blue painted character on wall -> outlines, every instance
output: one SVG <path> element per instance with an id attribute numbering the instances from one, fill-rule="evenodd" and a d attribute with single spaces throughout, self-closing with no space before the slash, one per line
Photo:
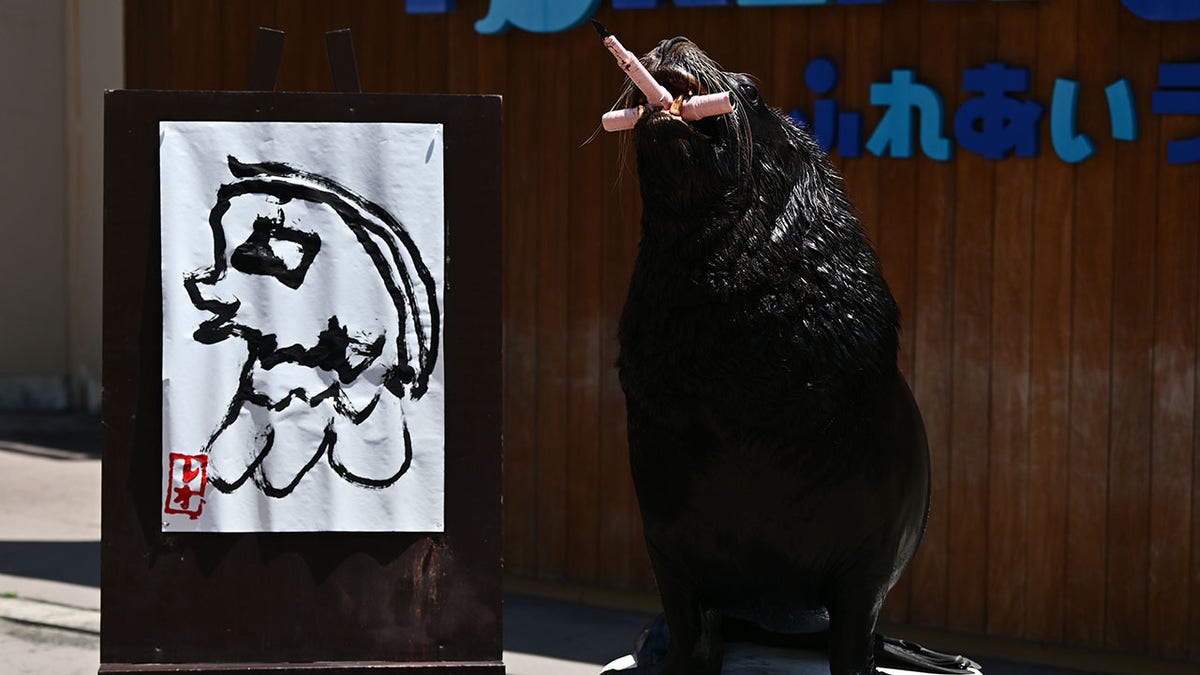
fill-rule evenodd
<path id="1" fill-rule="evenodd" d="M 594 14 L 599 7 L 601 0 L 490 0 L 487 15 L 476 23 L 476 31 L 486 34 L 501 33 L 513 27 L 532 32 L 549 33 L 572 29 Z M 1123 5 L 1135 15 L 1149 21 L 1188 21 L 1200 19 L 1200 3 L 1195 0 L 1122 0 Z M 682 7 L 733 5 L 744 7 L 798 7 L 828 5 L 873 5 L 886 4 L 892 0 L 673 0 L 674 5 Z M 411 13 L 445 13 L 455 9 L 455 0 L 406 0 L 407 11 Z M 612 7 L 618 10 L 655 8 L 668 4 L 668 0 L 612 0 Z M 935 2 L 973 2 L 978 0 L 929 0 Z M 1031 2 L 1037 0 L 990 0 L 994 2 Z"/>
<path id="2" fill-rule="evenodd" d="M 600 0 L 492 0 L 487 16 L 475 23 L 476 32 L 487 34 L 502 33 L 513 26 L 529 32 L 546 33 L 568 30 L 577 26 L 593 15 L 600 4 Z"/>
<path id="3" fill-rule="evenodd" d="M 1187 21 L 1200 19 L 1200 3 L 1193 0 L 1122 0 L 1125 7 L 1130 11 L 1141 18 L 1153 21 Z"/>

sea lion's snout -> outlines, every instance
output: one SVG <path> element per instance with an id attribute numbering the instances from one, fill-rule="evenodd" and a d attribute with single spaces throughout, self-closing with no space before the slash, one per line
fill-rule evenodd
<path id="1" fill-rule="evenodd" d="M 761 112 L 757 100 L 747 100 L 742 90 L 747 78 L 739 74 L 726 72 L 695 43 L 685 37 L 674 37 L 662 41 L 640 59 L 642 66 L 666 92 L 672 102 L 660 108 L 646 105 L 646 99 L 635 87 L 627 86 L 617 107 L 645 106 L 633 128 L 644 208 L 661 219 L 676 222 L 688 220 L 683 214 L 701 213 L 708 209 L 723 209 L 746 200 L 752 192 L 751 159 L 754 155 L 754 127 Z M 728 96 L 733 105 L 731 113 L 688 118 L 687 103 L 722 94 Z M 769 127 L 778 121 L 769 114 L 764 120 Z"/>
<path id="2" fill-rule="evenodd" d="M 640 59 L 641 63 L 655 80 L 671 94 L 676 106 L 692 97 L 727 90 L 721 85 L 723 78 L 719 67 L 697 46 L 687 38 L 681 36 L 661 41 L 655 48 Z M 646 96 L 636 88 L 630 86 L 621 97 L 621 103 L 625 108 L 647 104 Z"/>
<path id="3" fill-rule="evenodd" d="M 661 63 L 666 63 L 675 60 L 684 61 L 697 57 L 708 59 L 707 55 L 691 40 L 683 36 L 677 36 L 662 41 L 648 54 L 646 58 L 656 59 Z M 650 64 L 646 64 L 649 69 L 653 70 Z"/>
<path id="4" fill-rule="evenodd" d="M 678 46 L 686 44 L 692 44 L 688 38 L 684 36 L 676 36 L 676 37 L 665 39 L 660 42 L 657 48 L 660 52 L 667 52 Z"/>
<path id="5" fill-rule="evenodd" d="M 825 161 L 813 139 L 786 116 L 763 100 L 752 76 L 725 71 L 696 44 L 683 36 L 662 40 L 654 49 L 637 60 L 639 78 L 653 84 L 627 83 L 616 107 L 626 109 L 622 119 L 633 131 L 644 212 L 652 215 L 651 222 L 695 223 L 744 213 L 756 202 L 769 202 L 770 209 L 781 207 L 791 194 L 776 188 L 797 175 L 806 175 L 811 164 Z M 726 108 L 714 114 L 696 114 L 688 112 L 701 107 L 700 102 L 721 97 Z"/>

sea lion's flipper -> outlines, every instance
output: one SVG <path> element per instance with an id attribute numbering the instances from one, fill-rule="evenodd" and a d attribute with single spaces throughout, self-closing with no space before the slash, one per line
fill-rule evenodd
<path id="1" fill-rule="evenodd" d="M 648 623 L 636 637 L 634 641 L 633 654 L 637 664 L 641 666 L 650 665 L 665 660 L 669 642 L 669 631 L 667 626 L 665 614 L 660 614 Z"/>
<path id="2" fill-rule="evenodd" d="M 875 633 L 875 655 L 877 665 L 917 670 L 936 673 L 951 673 L 956 674 L 969 673 L 973 669 L 980 669 L 980 665 L 961 655 L 954 655 L 933 651 L 913 642 L 889 637 Z"/>
<path id="3" fill-rule="evenodd" d="M 657 675 L 668 671 L 667 657 L 670 632 L 665 614 L 659 614 L 644 627 L 634 640 L 633 657 L 637 667 L 631 669 L 607 671 L 601 675 L 620 673 L 624 675 L 635 675 L 646 674 Z M 716 618 L 714 613 L 702 613 L 701 621 L 712 621 Z M 719 658 L 716 667 L 721 667 Z M 719 635 L 714 637 L 719 641 Z"/>
<path id="4" fill-rule="evenodd" d="M 829 607 L 830 622 L 829 629 L 829 663 L 831 675 L 861 675 L 874 674 L 878 672 L 874 667 L 874 628 L 882 602 L 877 585 L 870 583 L 866 575 L 848 575 L 838 579 L 833 591 L 833 601 Z"/>
<path id="5" fill-rule="evenodd" d="M 724 650 L 721 612 L 702 606 L 695 592 L 656 552 L 656 548 L 651 544 L 649 551 L 665 614 L 665 632 L 669 631 L 670 647 L 662 660 L 656 664 L 638 660 L 638 669 L 649 668 L 648 673 L 668 675 L 721 675 Z"/>

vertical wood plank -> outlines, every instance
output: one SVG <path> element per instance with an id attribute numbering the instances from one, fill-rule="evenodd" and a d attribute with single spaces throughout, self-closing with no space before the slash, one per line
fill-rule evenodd
<path id="1" fill-rule="evenodd" d="M 1158 656 L 1177 659 L 1187 655 L 1189 644 L 1189 559 L 1195 555 L 1192 506 L 1195 495 L 1192 467 L 1193 448 L 1196 429 L 1197 325 L 1198 281 L 1200 234 L 1200 168 L 1195 165 L 1166 165 L 1161 151 L 1170 140 L 1189 137 L 1197 131 L 1194 124 L 1175 116 L 1158 117 L 1158 222 L 1155 259 L 1152 452 L 1150 468 L 1150 506 L 1147 605 L 1148 652 Z M 1186 61 L 1197 56 L 1194 37 L 1189 37 L 1183 24 L 1162 25 L 1160 60 L 1165 63 Z M 1150 117 L 1142 124 L 1153 125 L 1156 120 Z M 1200 602 L 1193 593 L 1192 605 Z M 1157 74 L 1148 82 L 1157 83 Z"/>
<path id="2" fill-rule="evenodd" d="M 1200 489 L 1200 425 L 1196 424 L 1200 414 L 1200 376 L 1196 363 L 1200 345 L 1197 271 L 1200 267 L 1200 254 L 1197 250 L 1200 227 L 1200 165 L 1160 165 L 1157 307 L 1156 311 L 1155 388 L 1154 452 L 1151 479 L 1151 547 L 1149 557 L 1150 652 L 1172 658 L 1189 653 L 1193 661 L 1200 660 Z M 1185 24 L 1163 25 L 1161 63 L 1195 62 L 1197 58 L 1195 32 Z M 1164 115 L 1159 140 L 1160 162 L 1167 142 L 1195 136 L 1197 130 L 1193 120 Z"/>
<path id="3" fill-rule="evenodd" d="M 417 43 L 417 16 L 407 13 L 402 3 L 388 1 L 386 18 L 390 44 L 387 67 L 387 92 L 408 93 L 416 90 L 416 72 L 421 61 Z M 506 44 L 509 36 L 492 36 L 497 43 Z M 506 118 L 505 125 L 505 137 L 508 138 L 508 122 Z M 506 64 L 502 59 L 500 66 Z"/>
<path id="4" fill-rule="evenodd" d="M 410 14 L 415 34 L 413 38 L 415 49 L 413 60 L 415 71 L 414 93 L 446 93 L 446 73 L 450 59 L 448 45 L 450 14 Z M 460 16 L 456 14 L 453 19 L 459 20 Z"/>
<path id="5" fill-rule="evenodd" d="M 538 233 L 535 197 L 539 192 L 540 154 L 528 152 L 517 161 L 506 161 L 505 175 L 507 179 L 504 207 L 504 323 L 505 365 L 504 369 L 505 489 L 506 565 L 513 574 L 535 575 L 538 545 L 537 492 L 537 360 Z M 515 149 L 535 147 L 538 143 L 538 130 L 532 121 L 538 113 L 539 103 L 536 82 L 528 74 L 528 60 L 518 58 L 515 34 L 510 33 L 497 38 L 505 44 L 506 88 L 504 121 L 507 159 Z M 399 75 L 393 66 L 392 77 Z"/>
<path id="6" fill-rule="evenodd" d="M 301 91 L 318 92 L 329 92 L 334 90 L 331 70 L 326 48 L 325 33 L 336 28 L 333 16 L 334 7 L 329 3 L 318 0 L 304 0 L 299 11 L 301 28 L 299 45 L 301 56 L 296 63 L 302 69 L 298 75 Z M 297 12 L 293 7 L 292 12 Z"/>
<path id="7" fill-rule="evenodd" d="M 150 51 L 145 43 L 145 36 L 150 32 L 143 28 L 142 22 L 149 22 L 157 18 L 149 13 L 141 0 L 125 0 L 123 4 L 122 27 L 125 42 L 122 57 L 124 79 L 127 87 L 133 88 L 137 82 L 143 81 L 146 77 L 145 58 Z M 162 7 L 163 3 L 145 3 L 153 6 Z"/>
<path id="8" fill-rule="evenodd" d="M 871 105 L 869 95 L 871 83 L 885 76 L 881 61 L 882 25 L 882 8 L 878 6 L 849 7 L 846 11 L 846 30 L 845 60 L 840 84 L 834 91 L 838 100 L 844 102 L 845 110 L 863 113 L 861 145 L 865 146 L 870 133 L 876 126 L 881 114 L 879 110 Z M 848 196 L 858 213 L 861 225 L 874 246 L 878 244 L 879 192 L 879 160 L 864 149 L 859 158 L 841 161 Z"/>
<path id="9" fill-rule="evenodd" d="M 285 32 L 284 46 L 277 89 L 281 91 L 332 91 L 332 80 L 325 48 L 324 32 L 334 29 L 332 6 L 321 0 L 276 0 L 276 15 L 279 29 Z"/>
<path id="10" fill-rule="evenodd" d="M 471 38 L 476 44 L 475 52 L 477 60 L 476 69 L 478 80 L 478 93 L 485 94 L 499 94 L 508 90 L 507 70 L 506 66 L 509 49 L 506 36 L 486 36 L 474 33 L 473 22 L 467 20 L 466 24 L 471 32 Z M 509 155 L 524 150 L 520 148 L 509 148 Z M 469 14 L 463 18 L 470 19 Z"/>
<path id="11" fill-rule="evenodd" d="M 1075 186 L 1076 234 L 1074 238 L 1073 281 L 1070 439 L 1067 547 L 1067 575 L 1065 581 L 1065 640 L 1074 645 L 1097 646 L 1103 643 L 1105 596 L 1107 523 L 1108 451 L 1110 432 L 1110 400 L 1113 237 L 1113 196 L 1116 186 L 1114 165 L 1115 145 L 1108 132 L 1102 91 L 1115 69 L 1117 22 L 1117 3 L 1080 3 L 1078 35 L 1090 37 L 1077 42 L 1081 95 L 1079 128 L 1090 134 L 1096 145 L 1096 154 L 1077 168 Z"/>
<path id="12" fill-rule="evenodd" d="M 777 53 L 789 54 L 790 58 L 776 59 L 773 68 L 784 75 L 774 79 L 787 81 L 790 99 L 804 101 L 803 111 L 812 119 L 813 105 L 817 99 L 835 99 L 840 103 L 845 90 L 846 7 L 819 7 L 806 14 L 796 12 L 801 22 L 806 19 L 808 38 L 798 45 L 788 37 L 788 31 L 776 29 L 773 34 Z M 819 95 L 809 89 L 805 80 L 805 72 L 810 61 L 828 57 L 838 68 L 838 81 L 831 92 Z M 836 138 L 833 146 L 828 153 L 832 164 L 839 170 L 844 163 L 836 153 Z M 806 26 L 800 23 L 795 29 L 802 32 Z"/>
<path id="13" fill-rule="evenodd" d="M 877 247 L 884 276 L 899 306 L 903 328 L 900 332 L 898 361 L 901 372 L 910 379 L 913 372 L 914 356 L 913 324 L 917 311 L 915 299 L 916 244 L 918 196 L 916 163 L 910 159 L 882 158 L 879 164 L 879 201 Z M 920 61 L 920 28 L 919 13 L 904 5 L 892 4 L 884 8 L 883 24 L 888 27 L 882 38 L 882 58 L 884 64 L 913 65 Z M 908 621 L 910 579 L 906 574 L 889 593 L 881 617 L 894 622 Z M 918 142 L 914 154 L 921 153 Z"/>
<path id="14" fill-rule="evenodd" d="M 518 202 L 514 197 L 513 176 L 517 165 L 526 158 L 515 157 L 519 149 L 513 147 L 518 119 L 513 115 L 511 98 L 505 97 L 503 104 L 504 144 L 502 182 L 504 225 L 502 235 L 503 272 L 502 289 L 504 347 L 502 408 L 504 443 L 503 481 L 504 497 L 504 561 L 506 573 L 529 576 L 534 536 L 531 434 L 533 424 L 529 403 L 533 397 L 527 390 L 530 379 L 525 360 L 514 358 L 514 353 L 528 358 L 528 340 L 511 316 L 515 310 L 519 315 L 520 289 L 514 282 L 535 261 L 520 258 L 527 235 L 522 222 L 514 219 L 514 207 Z M 508 90 L 507 36 L 476 36 L 480 93 L 500 93 Z M 389 56 L 389 84 L 394 81 L 391 66 L 398 50 L 395 45 Z"/>
<path id="15" fill-rule="evenodd" d="M 1195 489 L 1200 483 L 1200 423 L 1193 422 L 1193 429 L 1191 485 L 1191 539 L 1189 593 L 1189 610 L 1188 653 L 1192 661 L 1200 661 L 1200 489 Z M 1198 372 L 1194 392 L 1195 399 L 1194 420 L 1200 420 L 1200 372 Z M 1180 44 L 1173 35 L 1169 42 L 1174 50 L 1179 48 Z M 1193 165 L 1188 167 L 1190 175 L 1196 176 L 1199 168 Z M 1197 326 L 1198 340 L 1196 350 L 1200 353 L 1200 326 Z M 1196 191 L 1189 188 L 1190 197 L 1196 198 Z M 1194 217 L 1200 220 L 1200 212 L 1193 210 Z M 1195 42 L 1188 42 L 1189 47 Z M 1194 180 L 1189 185 L 1195 185 Z"/>
<path id="16" fill-rule="evenodd" d="M 356 3 L 336 3 L 333 23 L 339 27 L 347 27 L 351 29 L 361 88 L 363 92 L 388 92 L 390 54 L 392 47 L 403 49 L 403 45 L 393 45 L 392 30 L 388 23 L 389 0 L 360 0 Z"/>
<path id="17" fill-rule="evenodd" d="M 486 40 L 499 40 L 501 36 L 483 36 L 474 31 L 474 23 L 469 13 L 456 12 L 448 15 L 447 38 L 444 50 L 447 55 L 447 70 L 445 92 L 453 94 L 469 94 L 484 93 L 479 86 L 480 54 L 481 43 Z"/>
<path id="18" fill-rule="evenodd" d="M 907 325 L 914 338 L 912 384 L 924 420 L 930 449 L 931 475 L 931 511 L 926 533 L 911 570 L 912 586 L 911 621 L 926 626 L 945 626 L 947 611 L 949 457 L 952 381 L 951 360 L 945 357 L 952 352 L 953 320 L 954 231 L 956 180 L 954 163 L 936 161 L 922 155 L 917 164 L 919 191 L 917 207 L 917 246 L 915 262 L 915 315 L 909 317 Z M 954 60 L 945 57 L 958 39 L 957 11 L 952 6 L 926 2 L 920 8 L 920 76 L 942 94 L 944 102 L 956 101 L 960 76 Z M 942 124 L 942 133 L 950 136 L 952 119 Z"/>
<path id="19" fill-rule="evenodd" d="M 727 7 L 713 9 L 728 16 L 723 20 L 724 29 L 711 36 L 706 36 L 710 41 L 715 37 L 721 41 L 721 53 L 727 55 L 717 61 L 727 70 L 748 73 L 757 79 L 765 100 L 771 101 L 770 92 L 774 91 L 773 84 L 776 80 L 774 73 L 778 60 L 775 56 L 776 46 L 774 31 L 766 30 L 763 21 L 770 11 L 757 8 L 745 8 Z M 780 80 L 802 75 L 801 67 L 792 65 L 781 72 Z M 836 14 L 836 8 L 812 8 L 816 17 Z M 759 35 L 758 39 L 741 39 L 741 36 Z M 784 44 L 778 44 L 779 48 L 784 48 Z"/>
<path id="20" fill-rule="evenodd" d="M 273 28 L 275 21 L 275 6 L 270 3 L 256 2 L 252 0 L 228 0 L 224 6 L 224 21 L 223 32 L 226 36 L 225 40 L 226 50 L 220 80 L 219 88 L 227 90 L 242 90 L 246 88 L 250 75 L 250 68 L 259 27 Z"/>
<path id="21" fill-rule="evenodd" d="M 568 229 L 568 280 L 569 298 L 567 322 L 568 349 L 567 432 L 569 490 L 567 512 L 568 576 L 575 580 L 593 582 L 597 580 L 600 534 L 600 433 L 599 429 L 601 369 L 601 272 L 599 255 L 602 226 L 601 188 L 607 181 L 603 173 L 601 142 L 583 144 L 597 127 L 607 96 L 593 85 L 601 79 L 602 68 L 612 68 L 598 57 L 604 56 L 590 36 L 573 35 L 568 47 L 571 76 L 567 142 L 564 149 L 570 160 L 569 218 L 562 226 Z"/>
<path id="22" fill-rule="evenodd" d="M 1121 651 L 1141 652 L 1146 646 L 1147 559 L 1149 543 L 1149 484 L 1151 445 L 1155 277 L 1154 266 L 1157 211 L 1157 124 L 1140 124 L 1142 144 L 1117 143 L 1114 237 L 1113 287 L 1111 435 L 1109 465 L 1107 576 L 1105 644 Z M 1160 38 L 1158 25 L 1122 11 L 1119 20 L 1119 72 L 1136 80 L 1151 82 L 1156 78 Z M 1151 120 L 1149 96 L 1138 100 L 1137 120 Z"/>
<path id="23" fill-rule="evenodd" d="M 286 0 L 275 0 L 274 5 L 277 19 L 275 28 L 284 32 L 283 48 L 280 59 L 280 66 L 276 86 L 276 91 L 304 91 L 304 73 L 307 69 L 300 61 L 309 37 L 303 29 L 303 12 L 296 10 L 298 3 Z M 325 65 L 325 73 L 329 70 Z"/>
<path id="24" fill-rule="evenodd" d="M 570 167 L 564 152 L 547 152 L 542 155 L 535 192 L 538 234 L 537 321 L 537 494 L 536 507 L 538 527 L 537 569 L 540 577 L 552 579 L 562 578 L 566 570 L 567 546 L 567 387 L 567 259 L 568 255 L 567 190 Z M 525 72 L 537 78 L 537 114 L 523 122 L 537 125 L 537 142 L 544 147 L 563 148 L 568 144 L 567 123 L 568 97 L 549 94 L 569 80 L 569 60 L 561 56 L 565 38 L 561 35 L 523 36 L 531 45 L 531 60 Z"/>
<path id="25" fill-rule="evenodd" d="M 1023 636 L 1025 632 L 1026 542 L 1028 531 L 1028 466 L 1033 203 L 1036 190 L 1035 159 L 1011 156 L 997 164 L 995 183 L 992 295 L 992 351 L 988 473 L 987 631 L 992 634 Z M 1037 22 L 1038 5 L 1020 4 L 999 13 L 998 61 L 1012 66 L 1026 67 L 1036 58 L 1037 32 L 1027 28 Z M 1023 93 L 1013 97 L 1027 99 L 1031 94 Z"/>
<path id="26" fill-rule="evenodd" d="M 139 22 L 141 30 L 139 42 L 143 50 L 141 62 L 145 77 L 144 82 L 127 81 L 127 87 L 177 89 L 181 87 L 171 81 L 171 66 L 176 52 L 171 41 L 174 9 L 173 4 L 143 0 L 138 11 L 146 20 Z M 138 47 L 127 47 L 127 52 L 133 49 Z"/>
<path id="27" fill-rule="evenodd" d="M 224 54 L 229 46 L 227 43 L 230 37 L 227 31 L 222 30 L 224 5 L 220 0 L 197 0 L 193 2 L 172 2 L 170 34 L 185 48 L 173 50 L 169 77 L 175 88 L 199 90 L 216 90 L 221 88 L 221 75 L 224 65 Z"/>
<path id="28" fill-rule="evenodd" d="M 991 309 L 992 240 L 995 168 L 991 161 L 957 147 L 956 156 L 954 307 L 952 365 L 953 369 L 949 508 L 950 524 L 948 586 L 951 590 L 947 606 L 948 624 L 960 630 L 982 631 L 985 627 L 986 597 L 986 564 L 990 534 L 988 530 L 988 478 Z M 990 3 L 958 7 L 960 12 L 957 71 L 979 67 L 996 56 L 996 8 Z M 958 104 L 969 95 L 960 93 Z"/>
<path id="29" fill-rule="evenodd" d="M 1029 433 L 1027 580 L 1025 591 L 1026 633 L 1031 640 L 1060 641 L 1063 629 L 1063 597 L 1061 590 L 1065 573 L 1065 555 L 1071 325 L 1072 234 L 1075 223 L 1075 169 L 1054 154 L 1047 124 L 1042 125 L 1042 153 L 1036 164 L 1037 190 L 1035 197 L 1032 285 L 1033 296 Z M 1034 72 L 1036 101 L 1051 101 L 1057 77 L 1075 78 L 1078 0 L 1066 0 L 1039 7 L 1037 67 Z"/>
<path id="30" fill-rule="evenodd" d="M 810 40 L 797 40 L 796 36 L 808 35 L 808 13 L 799 11 L 773 10 L 769 22 L 772 44 L 776 46 L 772 51 L 773 56 L 772 71 L 780 74 L 771 81 L 760 83 L 764 100 L 788 114 L 792 108 L 801 108 L 810 113 L 811 97 L 804 81 L 804 71 L 811 56 L 813 46 Z M 840 45 L 836 60 L 841 67 Z"/>

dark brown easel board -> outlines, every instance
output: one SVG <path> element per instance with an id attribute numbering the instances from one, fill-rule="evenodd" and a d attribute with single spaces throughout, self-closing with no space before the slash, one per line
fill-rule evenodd
<path id="1" fill-rule="evenodd" d="M 164 672 L 501 673 L 501 577 L 500 98 L 487 96 L 116 91 L 106 95 L 105 146 L 104 345 L 101 673 Z M 164 467 L 164 296 L 160 206 L 160 121 L 391 123 L 441 124 L 443 128 L 445 259 L 442 293 L 444 412 L 444 520 L 441 531 L 301 531 L 187 532 L 164 529 L 164 481 L 170 508 L 174 474 Z M 238 489 L 255 490 L 258 473 Z M 200 501 L 179 502 L 177 508 L 199 508 Z"/>

